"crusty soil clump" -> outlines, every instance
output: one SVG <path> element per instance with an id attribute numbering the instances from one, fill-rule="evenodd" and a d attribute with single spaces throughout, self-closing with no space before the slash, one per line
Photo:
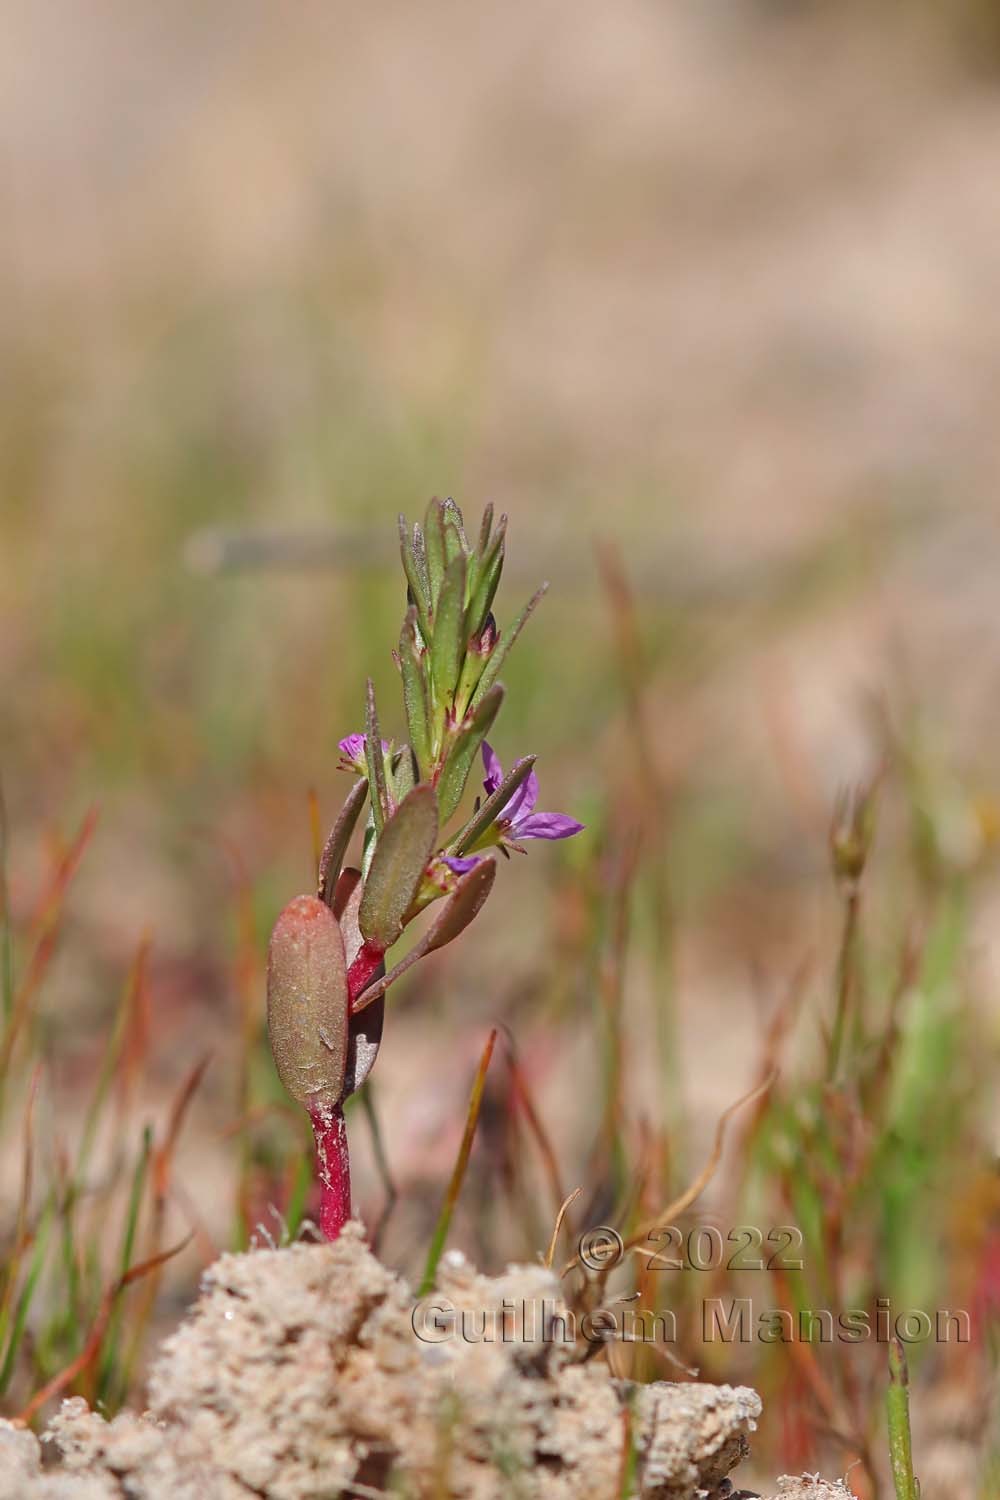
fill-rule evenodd
<path id="1" fill-rule="evenodd" d="M 841 1481 L 831 1482 L 825 1481 L 816 1476 L 803 1475 L 800 1479 L 782 1475 L 778 1480 L 778 1491 L 770 1500 L 853 1500 L 852 1491 Z"/>
<path id="2" fill-rule="evenodd" d="M 579 1362 L 579 1348 L 552 1336 L 554 1319 L 564 1312 L 556 1277 L 539 1267 L 514 1267 L 497 1280 L 481 1277 L 459 1255 L 445 1257 L 434 1301 L 469 1315 L 465 1335 L 431 1343 L 415 1336 L 413 1293 L 367 1251 L 359 1226 L 350 1225 L 337 1243 L 224 1256 L 208 1271 L 192 1315 L 163 1346 L 150 1378 L 148 1411 L 141 1416 L 123 1412 L 108 1424 L 81 1400 L 67 1400 L 42 1437 L 61 1457 L 59 1467 L 41 1470 L 39 1444 L 30 1433 L 0 1426 L 0 1500 L 331 1500 L 338 1495 L 451 1496 L 472 1500 L 618 1500 L 629 1425 L 640 1494 L 650 1500 L 704 1500 L 729 1493 L 726 1475 L 745 1453 L 761 1404 L 751 1389 L 663 1383 L 636 1387 L 612 1379 L 602 1361 Z"/>

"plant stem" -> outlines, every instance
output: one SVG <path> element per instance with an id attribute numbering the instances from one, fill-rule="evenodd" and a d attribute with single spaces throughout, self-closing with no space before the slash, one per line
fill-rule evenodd
<path id="1" fill-rule="evenodd" d="M 339 1104 L 335 1106 L 321 1105 L 310 1111 L 316 1146 L 316 1168 L 321 1187 L 319 1218 L 319 1228 L 324 1238 L 329 1241 L 337 1239 L 351 1212 L 350 1164 L 346 1128 L 342 1108 Z"/>
<path id="2" fill-rule="evenodd" d="M 356 999 L 375 976 L 384 959 L 384 952 L 364 942 L 348 971 L 348 985 L 351 1003 Z"/>
<path id="3" fill-rule="evenodd" d="M 844 923 L 837 969 L 837 1000 L 832 1034 L 830 1039 L 826 1071 L 827 1082 L 833 1083 L 836 1079 L 844 1044 L 855 976 L 855 962 L 858 931 L 860 892 L 857 882 L 852 882 L 848 888 L 845 901 Z"/>
<path id="4" fill-rule="evenodd" d="M 889 1346 L 889 1386 L 887 1394 L 887 1410 L 891 1466 L 897 1500 L 918 1500 L 919 1490 L 913 1472 L 909 1407 L 909 1388 L 907 1364 L 902 1343 L 898 1338 L 893 1338 Z"/>

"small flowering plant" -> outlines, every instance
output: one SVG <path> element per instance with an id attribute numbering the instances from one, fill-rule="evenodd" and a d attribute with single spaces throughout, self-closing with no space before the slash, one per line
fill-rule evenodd
<path id="1" fill-rule="evenodd" d="M 268 1027 L 277 1072 L 288 1091 L 311 1114 L 320 1184 L 320 1229 L 328 1240 L 336 1238 L 350 1213 L 349 1157 L 343 1113 L 344 1100 L 364 1083 L 376 1059 L 383 1029 L 385 992 L 414 963 L 458 937 L 479 913 L 491 890 L 497 868 L 490 850 L 523 852 L 528 839 L 566 839 L 583 826 L 563 814 L 535 811 L 539 793 L 534 756 L 522 757 L 507 774 L 487 740 L 505 697 L 498 673 L 544 591 L 544 585 L 502 632 L 492 612 L 505 556 L 506 516 L 494 526 L 492 507 L 487 507 L 474 546 L 467 539 L 461 512 L 452 500 L 433 500 L 422 524 L 398 522 L 408 604 L 394 658 L 401 675 L 407 734 L 402 744 L 382 738 L 372 682 L 368 683 L 365 728 L 340 740 L 340 765 L 357 777 L 322 851 L 316 894 L 298 896 L 281 912 L 271 936 L 268 967 Z M 411 921 L 435 902 L 441 909 L 406 956 L 386 972 L 386 956 Z M 479 755 L 484 769 L 483 796 L 452 833 L 469 777 Z M 361 869 L 343 865 L 349 840 L 366 808 Z"/>

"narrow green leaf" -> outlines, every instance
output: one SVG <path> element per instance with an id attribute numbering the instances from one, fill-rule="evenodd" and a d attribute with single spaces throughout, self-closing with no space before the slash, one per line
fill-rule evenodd
<path id="1" fill-rule="evenodd" d="M 415 549 L 414 542 L 410 535 L 405 517 L 401 513 L 398 519 L 402 562 L 413 604 L 425 633 L 430 629 L 430 599 L 425 570 L 420 567 Z"/>
<path id="2" fill-rule="evenodd" d="M 373 981 L 354 1002 L 352 1016 L 382 997 L 390 986 L 426 955 L 443 947 L 455 939 L 468 926 L 484 905 L 494 883 L 496 868 L 495 860 L 485 858 L 460 878 L 454 890 L 446 899 L 436 919 L 413 947 L 388 974 Z"/>
<path id="3" fill-rule="evenodd" d="M 418 779 L 414 773 L 414 760 L 411 747 L 407 744 L 394 752 L 390 768 L 391 792 L 394 804 L 398 805 L 414 787 Z"/>
<path id="4" fill-rule="evenodd" d="M 412 528 L 413 548 L 413 553 L 415 561 L 427 598 L 431 599 L 431 592 L 425 536 L 424 531 L 419 521 L 415 521 Z"/>
<path id="5" fill-rule="evenodd" d="M 427 653 L 421 649 L 417 639 L 415 611 L 411 608 L 408 612 L 402 628 L 399 646 L 399 654 L 409 738 L 421 776 L 428 773 L 431 762 L 431 712 L 426 670 Z"/>
<path id="6" fill-rule="evenodd" d="M 482 629 L 493 602 L 503 569 L 507 517 L 501 516 L 496 533 L 480 565 L 475 590 L 466 613 L 465 630 L 467 637 L 476 636 Z"/>
<path id="7" fill-rule="evenodd" d="M 451 496 L 443 502 L 442 513 L 445 525 L 453 527 L 456 534 L 461 551 L 467 555 L 470 550 L 464 527 L 464 519 L 461 509 Z M 449 552 L 448 557 L 450 561 L 453 554 Z"/>
<path id="8" fill-rule="evenodd" d="M 466 553 L 462 546 L 460 533 L 457 526 L 452 519 L 445 514 L 442 519 L 442 533 L 444 542 L 445 564 L 446 575 L 451 564 L 458 558 L 465 558 Z M 465 575 L 463 571 L 463 580 Z"/>
<path id="9" fill-rule="evenodd" d="M 366 943 L 383 953 L 399 938 L 404 917 L 418 889 L 427 863 L 433 853 L 438 831 L 437 803 L 433 788 L 422 783 L 413 789 L 387 821 L 375 849 L 359 909 L 359 924 Z"/>
<path id="10" fill-rule="evenodd" d="M 482 698 L 455 739 L 441 773 L 437 788 L 442 825 L 450 818 L 459 804 L 475 757 L 485 736 L 489 731 L 496 717 L 504 697 L 503 685 L 497 683 Z"/>
<path id="11" fill-rule="evenodd" d="M 457 687 L 455 693 L 453 711 L 456 718 L 465 715 L 489 657 L 478 650 L 478 644 L 473 637 L 468 641 Z"/>
<path id="12" fill-rule="evenodd" d="M 373 682 L 369 677 L 367 685 L 366 722 L 366 757 L 369 783 L 372 790 L 371 803 L 376 833 L 380 836 L 389 812 L 389 804 L 381 737 L 377 715 Z"/>
<path id="13" fill-rule="evenodd" d="M 436 625 L 436 614 L 438 598 L 445 571 L 446 562 L 441 502 L 435 498 L 430 501 L 425 517 L 424 528 L 424 537 L 431 607 L 432 625 Z"/>
<path id="14" fill-rule="evenodd" d="M 483 699 L 494 683 L 505 659 L 527 621 L 547 590 L 549 584 L 545 583 L 536 592 L 524 607 L 515 621 L 503 631 L 489 659 L 472 700 L 472 707 L 475 708 Z"/>
<path id="15" fill-rule="evenodd" d="M 371 806 L 369 806 L 369 812 L 364 832 L 363 839 L 361 868 L 363 877 L 366 878 L 369 871 L 377 842 L 377 834 L 375 829 Z"/>
<path id="16" fill-rule="evenodd" d="M 465 645 L 463 626 L 465 611 L 465 585 L 466 563 L 464 554 L 459 553 L 448 565 L 438 600 L 430 657 L 432 689 L 436 718 L 441 718 L 451 704 L 459 678 Z"/>
<path id="17" fill-rule="evenodd" d="M 489 796 L 466 823 L 449 846 L 456 855 L 463 855 L 493 823 L 499 814 L 530 774 L 537 758 L 532 755 L 521 759 L 504 779 L 494 793 Z"/>
<path id="18" fill-rule="evenodd" d="M 478 544 L 478 553 L 480 558 L 484 557 L 489 544 L 493 518 L 493 506 L 491 502 L 485 506 L 481 523 Z"/>
<path id="19" fill-rule="evenodd" d="M 365 801 L 369 784 L 367 778 L 361 778 L 353 787 L 339 813 L 321 855 L 318 876 L 318 898 L 332 907 L 334 892 L 347 847 Z"/>

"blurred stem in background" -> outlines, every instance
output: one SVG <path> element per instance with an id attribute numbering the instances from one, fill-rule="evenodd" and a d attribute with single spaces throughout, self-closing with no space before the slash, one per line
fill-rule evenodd
<path id="1" fill-rule="evenodd" d="M 657 1024 L 657 1043 L 662 1094 L 662 1124 L 669 1140 L 670 1172 L 675 1181 L 683 1177 L 685 1168 L 684 1123 L 686 1114 L 679 1047 L 675 969 L 675 926 L 669 870 L 670 812 L 668 795 L 651 747 L 644 696 L 648 682 L 655 676 L 655 663 L 647 660 L 637 618 L 634 596 L 618 545 L 606 539 L 597 548 L 598 567 L 608 602 L 616 649 L 617 679 L 623 695 L 628 744 L 637 779 L 623 795 L 627 810 L 625 823 L 635 847 L 630 866 L 641 857 L 650 902 L 653 949 L 651 957 Z"/>

